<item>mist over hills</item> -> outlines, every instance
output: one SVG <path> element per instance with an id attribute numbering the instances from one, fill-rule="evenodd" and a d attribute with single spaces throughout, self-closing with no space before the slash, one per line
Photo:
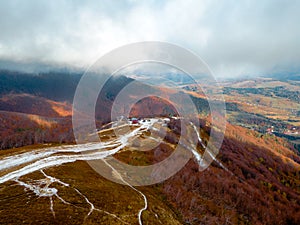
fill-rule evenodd
<path id="1" fill-rule="evenodd" d="M 149 211 L 155 211 L 155 207 L 159 207 L 165 214 L 165 224 L 204 224 L 225 223 L 229 221 L 234 224 L 273 224 L 278 222 L 282 224 L 298 224 L 300 220 L 299 177 L 299 168 L 300 158 L 293 146 L 284 139 L 268 134 L 228 123 L 223 144 L 216 161 L 205 172 L 198 172 L 196 159 L 191 159 L 179 173 L 162 183 L 140 189 L 156 204 L 149 206 Z M 15 151 L 25 151 L 32 146 L 21 148 L 30 145 L 40 148 L 38 144 L 61 145 L 75 143 L 72 128 L 72 102 L 77 85 L 83 73 L 73 72 L 50 72 L 28 73 L 5 70 L 0 70 L 0 146 L 4 153 L 14 154 Z M 164 142 L 153 150 L 146 152 L 132 151 L 145 142 L 146 134 L 134 141 L 131 147 L 126 148 L 114 156 L 127 163 L 147 165 L 161 161 L 171 153 L 179 142 L 181 127 L 179 120 L 172 119 L 167 126 L 168 132 Z M 94 202 L 98 197 L 99 190 L 93 191 L 95 186 L 100 185 L 94 182 L 92 187 L 83 178 L 85 171 L 89 172 L 90 179 L 101 180 L 100 184 L 109 186 L 119 193 L 124 188 L 109 182 L 94 172 L 83 162 L 76 162 L 62 167 L 49 168 L 45 171 L 54 171 L 60 179 L 66 181 L 73 175 L 74 185 L 82 186 Z M 96 104 L 96 122 L 99 128 L 110 122 L 111 107 L 120 91 L 134 80 L 125 76 L 117 76 L 110 79 L 101 91 Z M 176 110 L 168 103 L 154 96 L 138 101 L 131 111 L 131 116 L 142 117 L 155 117 L 176 115 Z M 200 134 L 206 144 L 210 133 L 209 104 L 205 98 L 191 87 L 185 86 L 198 110 L 201 127 Z M 231 115 L 235 115 L 231 121 L 243 125 L 254 116 L 252 112 L 248 112 L 246 108 L 238 102 L 229 100 L 226 104 L 227 111 Z M 254 80 L 238 82 L 226 83 L 225 94 L 236 93 L 240 95 L 251 96 L 249 91 L 256 93 L 257 89 L 246 89 L 250 85 L 269 85 L 265 80 L 259 81 Z M 41 217 L 44 213 L 49 211 L 47 203 L 42 203 L 47 208 L 42 214 L 36 213 L 33 218 L 38 221 L 58 222 L 51 215 L 46 218 Z M 258 127 L 268 126 L 269 119 L 265 116 L 255 114 L 257 118 L 253 120 Z M 138 98 L 140 93 L 153 87 L 138 83 L 134 98 Z M 59 214 L 64 210 L 57 210 L 57 214 L 61 221 L 71 222 L 64 214 Z M 283 124 L 288 127 L 292 125 L 270 119 L 271 124 L 279 127 Z M 11 196 L 10 188 L 4 185 L 2 196 Z M 33 220 L 22 213 L 17 216 L 18 220 L 31 221 Z M 0 208 L 10 215 L 15 214 L 15 209 Z M 112 209 L 116 202 L 108 202 L 104 199 L 107 208 Z M 126 195 L 117 197 L 121 202 L 128 202 Z M 11 202 L 12 196 L 3 201 L 7 204 L 19 205 Z M 113 139 L 114 135 L 105 133 L 102 138 Z M 147 221 L 154 221 L 147 213 L 143 219 Z M 66 215 L 72 215 L 74 209 L 70 208 Z M 38 206 L 33 203 L 29 205 L 33 210 Z M 74 224 L 81 224 L 81 219 L 77 218 Z M 277 90 L 278 88 L 269 87 L 263 90 Z M 176 92 L 169 92 L 165 90 L 171 96 L 175 96 Z M 172 80 L 176 82 L 182 82 L 181 78 Z M 8 219 L 0 216 L 0 222 Z M 73 174 L 79 167 L 84 169 Z M 71 198 L 67 194 L 63 194 L 64 198 Z M 297 79 L 296 75 L 288 79 Z M 270 80 L 276 84 L 277 80 Z M 172 78 L 174 75 L 166 74 Z M 15 190 L 19 193 L 23 190 Z"/>
<path id="2" fill-rule="evenodd" d="M 0 2 L 0 224 L 18 225 L 22 224 L 65 225 L 218 225 L 300 225 L 300 20 L 300 0 L 232 1 L 197 0 L 139 1 L 133 0 L 113 1 L 109 0 L 63 1 L 12 0 Z"/>
<path id="3" fill-rule="evenodd" d="M 1 80 L 0 81 L 0 94 L 2 95 L 14 93 L 19 94 L 24 93 L 31 94 L 36 96 L 48 98 L 55 101 L 65 101 L 72 102 L 77 85 L 82 75 L 77 73 L 66 73 L 58 72 L 40 73 L 37 74 L 33 73 L 28 73 L 14 72 L 5 70 L 1 70 L 0 73 Z"/>

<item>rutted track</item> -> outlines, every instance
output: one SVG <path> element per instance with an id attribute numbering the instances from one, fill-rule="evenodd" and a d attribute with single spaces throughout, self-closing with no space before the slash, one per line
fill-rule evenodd
<path id="1" fill-rule="evenodd" d="M 4 174 L 0 178 L 0 184 L 10 181 L 14 181 L 19 185 L 23 186 L 27 190 L 32 191 L 37 197 L 49 197 L 50 205 L 50 210 L 55 218 L 55 213 L 53 207 L 53 197 L 57 197 L 61 202 L 68 205 L 73 205 L 60 197 L 56 188 L 50 187 L 54 182 L 66 187 L 70 187 L 69 184 L 65 183 L 54 177 L 46 175 L 43 169 L 52 167 L 81 160 L 84 161 L 104 159 L 107 157 L 115 154 L 121 150 L 130 143 L 130 139 L 141 134 L 145 131 L 149 130 L 158 119 L 152 119 L 144 123 L 143 123 L 130 132 L 119 137 L 114 140 L 100 143 L 92 143 L 57 147 L 53 147 L 31 151 L 6 157 L 0 160 L 0 171 Z M 90 209 L 85 218 L 86 220 L 95 210 L 111 216 L 126 224 L 126 222 L 121 219 L 116 215 L 100 209 L 96 208 L 88 198 L 76 188 L 72 187 L 80 196 L 84 198 L 86 202 L 90 205 Z M 25 182 L 20 180 L 20 177 L 30 174 L 39 170 L 44 176 L 46 178 L 30 182 Z M 144 206 L 138 213 L 138 220 L 139 224 L 142 224 L 142 212 L 147 209 L 148 205 L 146 196 L 140 191 L 129 184 L 125 182 L 123 183 L 127 185 L 142 196 L 144 200 Z M 110 164 L 111 170 L 115 170 Z M 119 173 L 121 181 L 122 177 Z"/>
<path id="2" fill-rule="evenodd" d="M 45 168 L 56 166 L 81 160 L 85 161 L 103 159 L 107 157 L 115 154 L 129 144 L 129 140 L 130 138 L 138 135 L 145 130 L 148 130 L 157 120 L 153 119 L 148 123 L 143 124 L 127 134 L 126 134 L 115 140 L 106 142 L 98 143 L 92 143 L 77 145 L 62 147 L 58 147 L 48 148 L 37 151 L 33 151 L 24 153 L 19 155 L 11 156 L 4 158 L 0 161 L 0 172 L 18 166 L 27 165 L 21 168 L 14 171 L 8 173 L 0 177 L 0 184 L 17 178 Z M 112 148 L 111 150 L 107 150 L 108 148 Z"/>

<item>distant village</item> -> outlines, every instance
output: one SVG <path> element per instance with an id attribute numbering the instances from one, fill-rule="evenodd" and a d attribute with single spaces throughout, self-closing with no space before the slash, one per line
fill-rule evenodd
<path id="1" fill-rule="evenodd" d="M 283 132 L 276 131 L 274 127 L 275 126 L 272 126 L 266 129 L 266 131 L 267 134 L 272 134 L 281 133 L 285 135 L 296 135 L 300 134 L 299 128 L 295 127 L 293 127 L 290 129 L 284 129 Z"/>

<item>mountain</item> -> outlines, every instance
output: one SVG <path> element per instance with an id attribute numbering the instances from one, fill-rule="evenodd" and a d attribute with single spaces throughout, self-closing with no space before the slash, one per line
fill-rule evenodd
<path id="1" fill-rule="evenodd" d="M 227 170 L 223 168 L 215 162 L 213 165 L 203 172 L 199 172 L 195 161 L 191 160 L 181 171 L 161 185 L 163 192 L 172 203 L 173 206 L 178 209 L 190 224 L 225 224 L 230 221 L 233 224 L 298 224 L 300 220 L 300 200 L 299 196 L 300 174 L 300 157 L 294 151 L 290 150 L 290 146 L 283 140 L 279 138 L 265 135 L 261 136 L 256 132 L 241 127 L 228 124 L 226 129 L 225 138 L 218 156 L 219 160 Z"/>
<path id="2" fill-rule="evenodd" d="M 27 144 L 58 142 L 74 143 L 74 138 L 72 134 L 72 126 L 71 122 L 72 110 L 72 103 L 77 86 L 82 74 L 75 73 L 66 73 L 56 72 L 33 74 L 2 70 L 0 73 L 0 111 L 2 115 L 2 120 L 7 122 L 0 124 L 3 132 L 0 135 L 1 149 L 24 146 L 22 143 Z M 133 80 L 124 76 L 117 76 L 109 79 L 101 91 L 97 100 L 95 109 L 96 123 L 99 128 L 104 124 L 111 121 L 111 111 L 115 98 L 121 90 Z M 131 111 L 131 116 L 146 116 L 176 115 L 176 110 L 167 102 L 158 98 L 150 97 L 138 101 Z M 30 117 L 22 116 L 26 114 L 44 118 L 40 120 L 56 120 L 55 125 L 47 126 L 42 126 Z M 142 93 L 145 89 L 151 89 L 151 87 L 138 83 L 135 87 L 137 92 Z M 27 140 L 29 137 L 38 135 L 41 129 L 46 136 L 52 136 L 44 139 L 34 138 Z M 12 134 L 15 130 L 19 130 L 12 136 L 7 136 L 8 133 Z M 54 129 L 56 132 L 55 136 L 52 134 Z M 138 96 L 131 96 L 131 98 L 138 98 Z M 26 126 L 25 130 L 24 124 L 32 124 Z M 18 120 L 12 120 L 15 116 Z M 67 132 L 66 136 L 63 132 Z M 32 133 L 29 136 L 28 132 Z M 21 142 L 18 140 L 25 140 Z"/>
<path id="3" fill-rule="evenodd" d="M 98 98 L 95 111 L 96 121 L 102 144 L 90 143 L 75 145 L 72 127 L 72 103 L 75 91 L 82 74 L 69 72 L 25 73 L 1 70 L 0 75 L 0 144 L 1 148 L 0 155 L 0 224 L 36 223 L 53 224 L 300 224 L 300 157 L 294 147 L 287 140 L 259 130 L 245 128 L 247 124 L 262 128 L 270 120 L 277 127 L 287 124 L 286 128 L 292 128 L 292 124 L 268 117 L 289 113 L 288 108 L 274 110 L 279 105 L 289 100 L 296 109 L 298 100 L 291 95 L 282 98 L 286 88 L 293 88 L 293 93 L 298 91 L 297 85 L 271 79 L 239 81 L 222 84 L 225 89 L 226 105 L 229 116 L 224 140 L 219 153 L 212 164 L 204 171 L 200 171 L 201 154 L 207 149 L 206 145 L 209 140 L 211 127 L 208 103 L 204 96 L 193 87 L 186 87 L 186 93 L 190 94 L 200 114 L 190 122 L 200 121 L 200 130 L 194 129 L 191 124 L 182 130 L 183 118 L 170 117 L 178 115 L 171 100 L 180 97 L 177 91 L 153 87 L 137 82 L 135 88 L 135 94 L 129 97 L 136 102 L 128 115 L 140 118 L 137 124 L 130 124 L 130 121 L 116 121 L 110 117 L 113 104 L 124 87 L 136 80 L 123 76 L 112 77 L 105 85 Z M 110 164 L 112 157 L 132 166 L 145 166 L 155 164 L 169 157 L 178 146 L 185 146 L 186 151 L 193 149 L 192 157 L 180 171 L 168 179 L 157 184 L 138 187 L 134 187 L 121 180 L 135 175 L 125 171 L 117 170 Z M 122 184 L 106 179 L 90 167 L 90 162 L 104 162 L 103 168 Z M 154 96 L 138 99 L 145 90 L 165 93 L 165 99 Z M 247 98 L 250 102 L 254 99 L 259 100 L 255 106 L 244 103 Z M 198 136 L 198 142 L 194 147 L 188 140 Z M 271 104 L 265 100 L 276 99 L 276 105 Z M 185 132 L 184 140 L 180 139 L 181 131 Z M 269 109 L 276 112 L 270 116 Z M 284 85 L 283 89 L 275 88 Z M 272 96 L 265 96 L 272 92 Z M 123 111 L 122 107 L 116 109 Z"/>
<path id="4" fill-rule="evenodd" d="M 298 71 L 294 72 L 284 73 L 279 73 L 271 74 L 266 77 L 268 77 L 279 80 L 284 81 L 295 81 L 299 82 L 300 80 L 300 72 Z"/>
<path id="5" fill-rule="evenodd" d="M 83 74 L 73 73 L 50 72 L 48 73 L 24 73 L 12 71 L 0 70 L 0 95 L 2 96 L 6 94 L 29 94 L 34 96 L 43 97 L 55 101 L 65 101 L 72 102 L 77 85 L 82 75 Z"/>

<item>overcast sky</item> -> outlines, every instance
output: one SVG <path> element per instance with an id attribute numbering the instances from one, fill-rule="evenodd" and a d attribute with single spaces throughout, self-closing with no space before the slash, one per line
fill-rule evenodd
<path id="1" fill-rule="evenodd" d="M 291 71 L 299 69 L 300 55 L 300 1 L 279 1 L 275 0 L 265 1 L 229 1 L 176 0 L 168 1 L 133 1 L 104 0 L 86 1 L 61 1 L 37 0 L 17 1 L 11 0 L 9 1 L 0 1 L 0 59 L 24 61 L 67 64 L 86 67 L 94 62 L 97 58 L 111 50 L 122 45 L 139 41 L 167 41 L 181 46 L 191 50 L 200 56 L 212 69 L 219 76 L 256 75 L 281 71 Z"/>

